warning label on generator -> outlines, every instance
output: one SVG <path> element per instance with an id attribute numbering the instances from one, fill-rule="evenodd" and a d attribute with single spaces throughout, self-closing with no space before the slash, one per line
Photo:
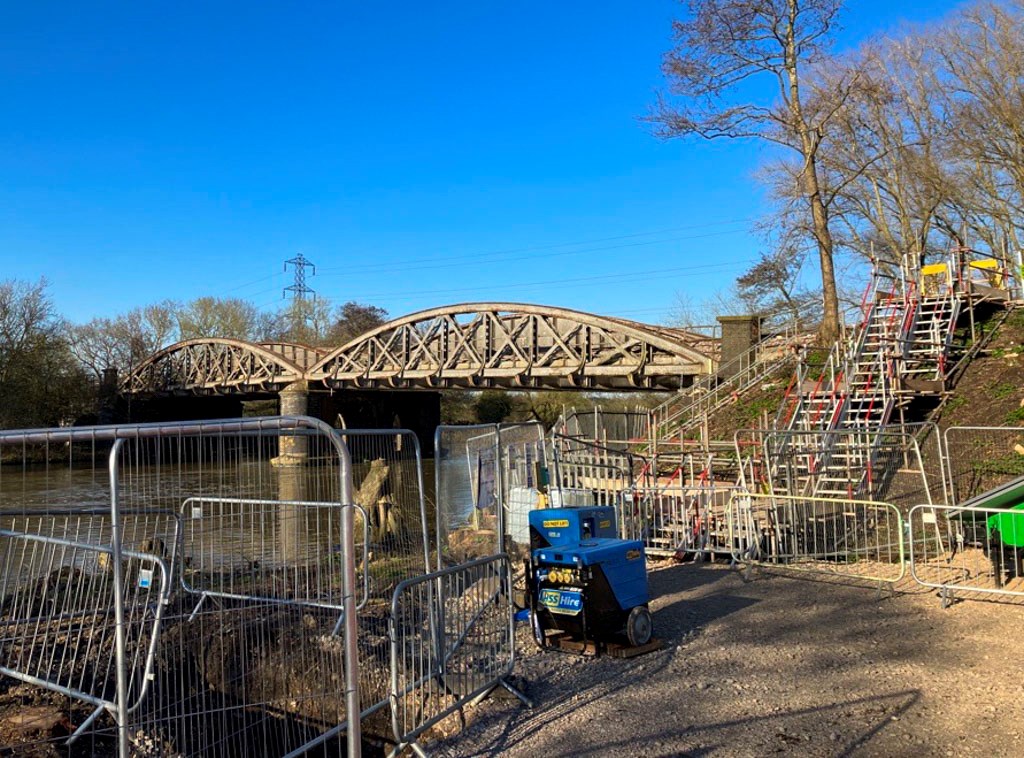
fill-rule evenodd
<path id="1" fill-rule="evenodd" d="M 542 522 L 544 528 L 563 528 L 569 526 L 569 521 L 566 519 L 557 519 L 553 520 L 546 520 Z"/>

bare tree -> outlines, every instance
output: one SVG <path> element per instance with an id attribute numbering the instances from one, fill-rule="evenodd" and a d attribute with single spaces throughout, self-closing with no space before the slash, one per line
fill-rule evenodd
<path id="1" fill-rule="evenodd" d="M 953 128 L 951 132 L 957 192 L 948 209 L 951 225 L 959 224 L 994 250 L 1004 246 L 1020 247 L 1024 215 L 1024 32 L 1024 2 L 980 3 L 966 9 L 938 32 L 936 46 L 945 76 L 945 89 L 940 93 Z"/>
<path id="2" fill-rule="evenodd" d="M 738 294 L 750 305 L 749 309 L 766 317 L 769 323 L 789 322 L 801 329 L 808 314 L 809 306 L 815 298 L 799 285 L 799 276 L 805 255 L 804 251 L 784 245 L 771 252 L 762 253 L 759 261 L 737 279 Z"/>
<path id="3" fill-rule="evenodd" d="M 1024 208 L 1024 96 L 1020 95 L 1024 72 L 1024 7 L 979 2 L 940 24 L 911 31 L 901 37 L 870 40 L 840 66 L 836 61 L 809 82 L 813 96 L 830 93 L 834 80 L 845 81 L 855 72 L 861 82 L 838 111 L 820 151 L 822 183 L 831 202 L 837 242 L 863 254 L 871 250 L 877 264 L 894 265 L 905 259 L 917 267 L 952 244 L 977 246 L 997 252 L 1019 245 Z"/>
<path id="4" fill-rule="evenodd" d="M 307 299 L 294 299 L 275 314 L 267 317 L 262 339 L 273 341 L 291 342 L 311 346 L 326 345 L 328 334 L 332 324 L 332 305 L 330 300 L 322 297 Z"/>
<path id="5" fill-rule="evenodd" d="M 818 163 L 821 144 L 827 129 L 856 80 L 839 82 L 827 99 L 812 104 L 802 91 L 804 68 L 821 60 L 841 6 L 841 0 L 689 0 L 687 19 L 674 22 L 674 47 L 665 57 L 664 68 L 674 99 L 661 98 L 652 120 L 658 124 L 660 135 L 667 138 L 695 135 L 705 138 L 760 138 L 796 152 L 799 164 L 797 172 L 802 198 L 811 218 L 811 230 L 819 253 L 824 311 L 820 337 L 827 343 L 838 339 L 840 328 L 829 209 L 822 194 Z"/>
<path id="6" fill-rule="evenodd" d="M 87 409 L 91 399 L 92 387 L 68 351 L 65 336 L 66 324 L 56 313 L 47 294 L 44 279 L 35 284 L 16 280 L 0 281 L 0 428 L 46 425 L 50 426 L 73 421 Z"/>
<path id="7" fill-rule="evenodd" d="M 259 311 L 254 305 L 244 300 L 233 298 L 219 298 L 207 296 L 194 299 L 178 310 L 175 315 L 178 323 L 178 337 L 182 340 L 198 338 L 225 338 L 245 340 L 257 339 L 259 320 Z"/>
<path id="8" fill-rule="evenodd" d="M 688 294 L 680 292 L 676 294 L 676 303 L 669 313 L 666 323 L 671 326 L 703 334 L 712 333 L 717 327 L 717 316 L 749 314 L 751 305 L 743 299 L 734 285 L 714 292 L 699 301 Z"/>
<path id="9" fill-rule="evenodd" d="M 853 250 L 885 266 L 899 266 L 904 260 L 919 267 L 927 255 L 943 244 L 936 236 L 942 227 L 940 210 L 951 192 L 946 155 L 949 127 L 943 110 L 935 104 L 935 91 L 941 86 L 935 71 L 934 42 L 928 34 L 897 41 L 866 44 L 859 53 L 815 79 L 812 87 L 824 96 L 836 78 L 848 79 L 855 71 L 860 83 L 835 115 L 834 124 L 822 148 L 822 165 L 832 192 L 833 212 L 847 238 L 843 241 Z"/>
<path id="10" fill-rule="evenodd" d="M 56 338 L 58 331 L 52 306 L 45 292 L 46 284 L 45 279 L 33 284 L 17 280 L 0 280 L 0 386 L 13 375 L 17 363 L 49 341 Z"/>
<path id="11" fill-rule="evenodd" d="M 69 327 L 69 342 L 72 353 L 81 365 L 97 379 L 101 379 L 106 369 L 115 369 L 121 374 L 127 373 L 153 353 L 173 341 L 177 334 L 176 316 L 179 306 L 170 301 L 138 308 L 112 318 L 96 318 L 85 324 Z"/>

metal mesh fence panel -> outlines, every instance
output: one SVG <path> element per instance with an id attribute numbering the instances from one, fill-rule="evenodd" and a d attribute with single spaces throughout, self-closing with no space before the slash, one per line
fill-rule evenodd
<path id="1" fill-rule="evenodd" d="M 905 575 L 904 521 L 897 506 L 885 503 L 842 499 L 735 493 L 730 504 L 729 527 L 736 560 L 748 563 L 829 574 L 888 583 L 898 582 Z"/>
<path id="2" fill-rule="evenodd" d="M 582 492 L 592 503 L 617 507 L 620 536 L 643 541 L 649 553 L 656 555 L 672 555 L 678 553 L 711 556 L 732 552 L 725 538 L 726 512 L 730 494 L 735 488 L 736 460 L 731 451 L 720 452 L 682 451 L 670 457 L 672 469 L 658 472 L 662 461 L 619 451 L 587 441 L 555 434 L 552 438 L 552 460 L 550 466 L 554 485 L 570 492 Z"/>
<path id="3" fill-rule="evenodd" d="M 546 458 L 546 444 L 543 427 L 535 422 L 526 424 L 500 425 L 498 431 L 498 443 L 501 470 L 500 483 L 501 489 L 500 500 L 504 513 L 504 530 L 506 538 L 503 550 L 517 557 L 524 557 L 530 544 L 528 514 L 541 503 L 540 492 L 544 484 L 541 480 Z"/>
<path id="4" fill-rule="evenodd" d="M 951 504 L 946 467 L 947 463 L 942 432 L 934 422 L 918 424 L 907 424 L 903 426 L 917 441 L 924 473 L 924 477 L 931 495 L 931 501 L 937 504 Z M 909 495 L 899 499 L 900 506 L 904 508 L 918 503 L 911 503 Z"/>
<path id="5" fill-rule="evenodd" d="M 541 472 L 546 456 L 543 428 L 537 423 L 503 425 L 442 426 L 438 428 L 435 440 L 435 469 L 437 500 L 437 525 L 439 551 L 450 562 L 459 562 L 499 552 L 523 552 L 529 544 L 528 512 L 540 504 Z"/>
<path id="6" fill-rule="evenodd" d="M 346 649 L 344 636 L 345 560 L 355 561 L 344 546 L 342 464 L 329 431 L 303 429 L 230 432 L 212 427 L 193 433 L 171 431 L 159 436 L 123 440 L 116 459 L 118 497 L 121 507 L 174 509 L 181 513 L 180 596 L 170 606 L 161 635 L 151 696 L 131 718 L 130 731 L 135 751 L 177 752 L 188 755 L 261 754 L 284 755 L 320 738 L 346 719 Z"/>
<path id="7" fill-rule="evenodd" d="M 643 540 L 649 552 L 655 555 L 674 555 L 681 559 L 700 556 L 706 558 L 730 555 L 733 549 L 729 539 L 727 515 L 731 495 L 737 486 L 698 479 L 677 480 L 657 488 L 637 488 L 631 493 L 644 517 L 639 520 L 644 526 L 637 538 Z"/>
<path id="8" fill-rule="evenodd" d="M 468 701 L 491 690 L 512 672 L 514 652 L 509 558 L 503 554 L 479 559 L 401 583 L 394 594 L 391 617 L 391 677 L 395 696 L 392 709 L 394 734 L 400 745 L 412 742 L 425 730 L 451 714 Z"/>
<path id="9" fill-rule="evenodd" d="M 117 707 L 115 659 L 115 596 L 119 595 L 125 611 L 122 626 L 126 656 L 128 711 L 136 709 L 145 694 L 153 671 L 153 655 L 161 618 L 170 590 L 168 563 L 156 555 L 127 550 L 121 553 L 126 566 L 121 575 L 119 592 L 115 592 L 111 548 L 88 542 L 109 529 L 109 513 L 41 513 L 23 516 L 0 515 L 0 628 L 1 674 L 96 707 L 71 736 L 73 743 L 98 716 Z"/>
<path id="10" fill-rule="evenodd" d="M 956 596 L 998 598 L 1020 603 L 1024 597 L 1024 511 L 1002 507 L 930 505 L 918 505 L 911 510 L 909 521 L 910 531 L 910 567 L 914 579 L 922 585 L 939 589 L 945 606 Z M 1015 502 L 1020 506 L 1024 495 L 1019 495 Z"/>
<path id="11" fill-rule="evenodd" d="M 791 496 L 815 496 L 823 498 L 872 500 L 898 505 L 904 513 L 915 503 L 941 501 L 945 498 L 941 455 L 936 431 L 928 425 L 894 425 L 879 430 L 786 431 L 764 430 L 741 430 L 734 435 L 737 455 L 744 461 L 742 483 L 752 490 Z M 924 439 L 931 456 L 927 464 L 921 452 L 919 439 Z"/>
<path id="12" fill-rule="evenodd" d="M 0 434 L 0 447 L 8 464 L 0 473 L 0 515 L 4 530 L 4 624 L 24 624 L 36 612 L 63 631 L 48 660 L 33 664 L 53 696 L 48 702 L 65 713 L 82 736 L 72 749 L 119 755 L 282 755 L 315 743 L 337 754 L 346 745 L 335 737 L 346 723 L 357 736 L 354 546 L 348 456 L 329 428 L 309 419 L 263 419 Z M 16 673 L 22 661 L 8 644 L 0 648 L 0 662 Z M 49 631 L 21 646 L 30 652 L 48 640 Z M 350 754 L 358 754 L 359 739 L 352 739 Z M 105 708 L 86 711 L 98 698 Z M 9 463 L 21 452 L 20 470 Z M 95 508 L 106 499 L 107 513 Z M 9 684 L 0 679 L 0 697 Z"/>
<path id="13" fill-rule="evenodd" d="M 606 445 L 612 448 L 625 450 L 639 442 L 647 442 L 650 432 L 650 412 L 646 410 L 624 411 L 612 411 L 595 408 L 590 410 L 580 411 L 573 409 L 556 424 L 555 431 L 559 434 Z"/>
<path id="14" fill-rule="evenodd" d="M 549 500 L 552 505 L 591 505 L 614 506 L 617 513 L 619 533 L 624 537 L 639 540 L 644 532 L 644 515 L 643 501 L 633 496 L 634 470 L 644 466 L 640 459 L 630 454 L 588 441 L 554 434 L 551 440 L 551 458 L 549 464 L 551 479 Z"/>
<path id="15" fill-rule="evenodd" d="M 1011 480 L 1024 476 L 1024 427 L 949 427 L 944 433 L 949 482 L 950 504 L 962 503 Z"/>
<path id="16" fill-rule="evenodd" d="M 435 520 L 428 510 L 424 490 L 423 463 L 416 434 L 407 430 L 347 430 L 341 434 L 352 458 L 353 480 L 353 501 L 363 509 L 357 516 L 357 527 L 365 529 L 369 537 L 369 555 L 357 567 L 360 574 L 367 573 L 366 585 L 370 602 L 367 613 L 381 614 L 395 587 L 402 580 L 427 573 Z M 364 516 L 368 521 L 363 527 Z"/>
<path id="17" fill-rule="evenodd" d="M 435 437 L 435 472 L 437 537 L 440 569 L 447 562 L 459 563 L 470 558 L 499 553 L 498 525 L 500 473 L 498 463 L 498 430 L 496 425 L 438 426 Z"/>

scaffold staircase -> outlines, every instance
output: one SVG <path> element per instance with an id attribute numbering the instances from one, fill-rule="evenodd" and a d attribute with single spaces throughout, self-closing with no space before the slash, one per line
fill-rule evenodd
<path id="1" fill-rule="evenodd" d="M 915 271 L 905 265 L 897 278 L 875 271 L 862 303 L 863 318 L 847 341 L 836 344 L 818 375 L 810 380 L 801 362 L 775 425 L 779 437 L 765 454 L 771 486 L 795 494 L 827 498 L 851 498 L 871 495 L 874 463 L 883 440 L 883 431 L 897 410 L 921 395 L 939 395 L 945 391 L 953 337 L 965 303 L 970 304 L 980 287 L 973 275 L 977 270 L 986 271 L 987 282 L 980 285 L 993 300 L 1006 301 L 1006 293 L 991 283 L 1006 283 L 1007 274 L 979 264 L 955 250 L 948 262 Z"/>
<path id="2" fill-rule="evenodd" d="M 901 383 L 896 392 L 902 395 L 926 392 L 942 392 L 945 388 L 945 380 L 948 369 L 948 361 L 952 340 L 960 314 L 962 301 L 951 292 L 942 295 L 921 297 L 918 309 L 903 357 L 903 363 L 900 373 Z"/>
<path id="3" fill-rule="evenodd" d="M 794 356 L 790 346 L 807 337 L 802 334 L 796 323 L 790 323 L 783 331 L 755 345 L 745 352 L 720 365 L 716 372 L 703 378 L 650 411 L 649 434 L 649 449 L 654 455 L 674 448 L 715 413 L 733 403 L 747 391 L 763 382 L 793 362 Z"/>

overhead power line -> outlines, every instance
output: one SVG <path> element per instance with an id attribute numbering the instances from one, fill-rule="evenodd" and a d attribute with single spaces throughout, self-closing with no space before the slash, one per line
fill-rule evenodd
<path id="1" fill-rule="evenodd" d="M 404 258 L 402 265 L 403 269 L 440 267 L 455 263 L 469 261 L 476 263 L 513 261 L 553 257 L 557 255 L 569 255 L 695 239 L 746 232 L 742 229 L 683 236 L 596 248 L 589 247 L 558 253 L 546 252 L 563 248 L 583 246 L 672 233 L 712 227 L 746 223 L 751 219 L 738 219 L 684 227 L 680 227 L 609 237 L 546 245 L 528 246 L 503 250 L 444 256 L 417 261 L 407 262 Z M 337 271 L 347 274 L 352 272 L 394 268 L 395 263 L 378 263 L 359 266 L 347 266 L 323 268 L 321 273 Z M 535 255 L 508 257 L 519 253 L 542 253 Z"/>
<path id="2" fill-rule="evenodd" d="M 416 290 L 416 296 L 456 294 L 512 288 L 535 289 L 550 286 L 611 280 L 626 283 L 642 281 L 653 275 L 669 276 L 701 272 L 723 271 L 751 264 L 753 260 L 752 259 L 694 266 L 632 271 L 591 276 L 546 280 L 533 280 L 526 282 L 503 282 L 474 287 L 430 290 Z M 366 301 L 388 298 L 399 293 L 380 292 L 376 293 L 361 293 L 360 298 Z M 408 294 L 407 288 L 401 294 Z"/>
<path id="3" fill-rule="evenodd" d="M 419 270 L 456 267 L 467 260 L 477 264 L 509 262 L 559 256 L 566 256 L 643 246 L 647 246 L 742 233 L 748 230 L 741 229 L 682 236 L 617 245 L 590 247 L 553 253 L 549 251 L 646 237 L 749 223 L 754 217 L 740 218 L 604 237 L 550 244 L 528 246 L 415 260 L 408 255 L 400 255 L 402 270 Z M 333 276 L 394 269 L 398 264 L 392 262 L 370 264 L 320 267 L 319 276 Z M 282 274 L 271 274 L 222 290 L 226 292 L 233 292 L 268 280 Z M 265 289 L 248 295 L 254 298 L 273 289 Z M 536 253 L 532 255 L 515 255 L 519 253 Z"/>

